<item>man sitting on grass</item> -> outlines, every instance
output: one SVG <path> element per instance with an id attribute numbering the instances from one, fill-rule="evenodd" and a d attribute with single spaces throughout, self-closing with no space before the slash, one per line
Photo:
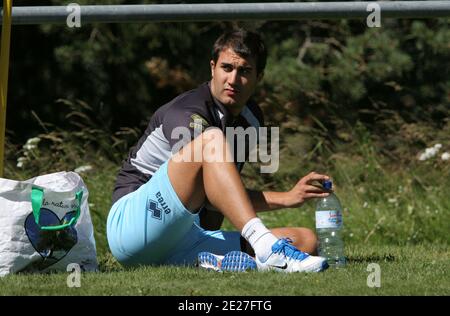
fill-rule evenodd
<path id="1" fill-rule="evenodd" d="M 161 264 L 188 265 L 197 263 L 202 267 L 228 271 L 244 271 L 249 269 L 270 270 L 285 272 L 317 272 L 328 268 L 325 258 L 309 255 L 316 253 L 317 239 L 313 231 L 299 227 L 288 227 L 268 229 L 257 216 L 255 212 L 285 208 L 298 207 L 308 199 L 324 197 L 330 194 L 312 183 L 327 180 L 328 176 L 313 172 L 300 179 L 288 192 L 262 192 L 246 190 L 240 178 L 240 173 L 243 164 L 237 159 L 239 153 L 231 147 L 225 133 L 227 127 L 258 128 L 264 125 L 262 110 L 250 99 L 263 76 L 267 54 L 265 46 L 258 34 L 240 29 L 228 32 L 220 36 L 214 44 L 211 62 L 211 80 L 190 91 L 182 94 L 157 110 L 152 117 L 144 134 L 131 150 L 118 175 L 113 195 L 113 204 L 107 220 L 107 233 L 109 246 L 116 259 L 124 265 L 150 265 Z M 228 219 L 238 231 L 234 232 L 204 229 L 213 227 L 207 222 L 201 228 L 198 214 L 207 214 L 206 205 L 211 205 Z"/>

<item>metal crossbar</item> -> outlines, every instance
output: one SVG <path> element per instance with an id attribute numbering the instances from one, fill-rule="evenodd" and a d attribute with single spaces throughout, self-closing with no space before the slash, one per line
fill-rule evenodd
<path id="1" fill-rule="evenodd" d="M 252 20 L 289 20 L 312 19 L 353 19 L 366 18 L 370 12 L 367 5 L 375 3 L 379 5 L 382 18 L 417 18 L 450 17 L 450 1 L 374 1 L 370 2 L 333 2 L 281 3 L 248 3 L 220 4 L 185 4 L 145 5 L 92 5 L 80 6 L 81 23 L 111 23 L 197 21 Z M 61 23 L 66 23 L 67 18 L 71 11 L 68 6 L 27 6 L 25 7 L 14 7 L 12 11 L 12 24 L 16 25 L 27 24 Z"/>

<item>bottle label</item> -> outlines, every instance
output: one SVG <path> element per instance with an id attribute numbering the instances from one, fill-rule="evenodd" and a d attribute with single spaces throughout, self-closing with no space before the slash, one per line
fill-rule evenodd
<path id="1" fill-rule="evenodd" d="M 343 222 L 342 217 L 342 215 L 340 211 L 316 211 L 316 228 L 338 228 L 342 227 Z"/>

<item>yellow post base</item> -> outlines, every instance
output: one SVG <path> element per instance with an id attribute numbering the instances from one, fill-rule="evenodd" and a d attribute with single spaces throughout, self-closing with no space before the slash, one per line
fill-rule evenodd
<path id="1" fill-rule="evenodd" d="M 4 155 L 5 137 L 6 115 L 7 98 L 8 80 L 9 61 L 10 45 L 11 23 L 12 0 L 3 0 L 3 20 L 1 37 L 0 56 L 0 177 L 3 177 L 4 165 Z"/>

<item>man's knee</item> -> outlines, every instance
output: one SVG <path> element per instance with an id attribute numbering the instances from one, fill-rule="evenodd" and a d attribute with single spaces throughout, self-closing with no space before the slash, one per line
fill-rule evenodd
<path id="1" fill-rule="evenodd" d="M 286 227 L 284 228 L 278 228 L 272 229 L 272 233 L 279 238 L 289 238 L 293 240 L 293 245 L 302 251 L 315 255 L 317 252 L 317 237 L 314 231 L 308 228 L 302 227 Z"/>
<path id="2" fill-rule="evenodd" d="M 175 162 L 202 162 L 212 154 L 217 152 L 217 150 L 223 148 L 225 137 L 223 133 L 219 128 L 215 127 L 210 127 L 189 142 L 182 145 L 178 145 L 172 149 L 176 153 L 172 156 L 171 160 Z"/>
<path id="3" fill-rule="evenodd" d="M 314 231 L 308 228 L 300 227 L 302 228 L 298 228 L 299 230 L 299 237 L 301 246 L 301 250 L 308 253 L 313 254 L 313 255 L 317 253 L 318 238 Z"/>
<path id="4" fill-rule="evenodd" d="M 202 155 L 203 161 L 208 162 L 233 162 L 233 157 L 231 153 L 230 148 L 227 143 L 226 138 L 223 132 L 218 128 L 209 128 L 202 133 Z"/>
<path id="5" fill-rule="evenodd" d="M 225 138 L 224 134 L 221 129 L 220 129 L 217 127 L 209 127 L 201 134 L 203 138 L 203 140 L 210 141 L 223 141 Z"/>

